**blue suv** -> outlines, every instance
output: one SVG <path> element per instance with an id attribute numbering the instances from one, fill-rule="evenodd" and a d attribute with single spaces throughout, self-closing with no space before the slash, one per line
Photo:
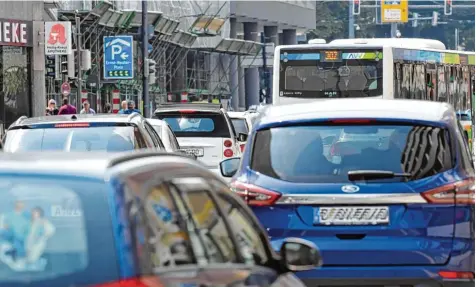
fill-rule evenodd
<path id="1" fill-rule="evenodd" d="M 220 166 L 223 176 L 232 177 L 231 188 L 245 200 L 266 229 L 274 248 L 278 251 L 285 237 L 299 237 L 315 242 L 323 257 L 322 266 L 296 274 L 309 286 L 357 285 L 374 286 L 474 286 L 474 168 L 471 154 L 461 126 L 452 107 L 444 103 L 409 100 L 357 99 L 333 99 L 310 103 L 270 107 L 264 111 L 251 131 L 242 158 L 224 160 Z"/>

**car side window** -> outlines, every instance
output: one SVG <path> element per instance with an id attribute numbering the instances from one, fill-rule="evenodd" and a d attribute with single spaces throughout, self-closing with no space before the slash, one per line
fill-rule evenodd
<path id="1" fill-rule="evenodd" d="M 465 133 L 466 133 L 464 129 L 459 121 L 457 121 L 458 128 L 460 133 L 460 137 L 457 138 L 461 138 L 464 140 L 458 140 L 459 142 L 463 153 L 466 155 L 464 160 L 463 161 L 465 166 L 474 166 L 474 162 L 473 164 L 471 149 L 470 151 L 468 140 L 466 138 Z"/>
<path id="2" fill-rule="evenodd" d="M 169 139 L 172 145 L 173 150 L 180 150 L 180 146 L 176 138 L 174 133 L 173 132 L 168 125 L 166 130 L 168 134 Z"/>
<path id="3" fill-rule="evenodd" d="M 145 149 L 149 147 L 143 135 L 140 130 L 137 126 L 134 126 L 134 133 L 135 149 Z"/>
<path id="4" fill-rule="evenodd" d="M 155 130 L 149 123 L 145 122 L 144 121 L 144 126 L 146 130 L 151 138 L 155 147 L 159 147 L 162 150 L 166 149 L 165 148 L 161 140 L 159 135 L 157 134 Z"/>
<path id="5" fill-rule="evenodd" d="M 270 261 L 270 256 L 268 251 L 269 247 L 265 244 L 266 236 L 264 233 L 260 232 L 260 227 L 255 224 L 248 211 L 245 210 L 234 198 L 223 192 L 220 192 L 218 196 L 218 203 L 224 211 L 239 241 L 241 253 L 246 260 L 256 265 L 266 266 Z"/>
<path id="6" fill-rule="evenodd" d="M 231 132 L 233 136 L 233 137 L 237 137 L 237 135 L 231 120 L 229 116 L 228 116 L 226 112 L 224 112 L 223 115 L 225 118 L 228 125 L 231 130 Z"/>
<path id="7" fill-rule="evenodd" d="M 189 209 L 197 230 L 205 248 L 205 253 L 209 263 L 237 263 L 236 247 L 231 239 L 232 234 L 230 232 L 227 227 L 224 219 L 218 210 L 216 204 L 213 200 L 208 190 L 201 190 L 200 188 L 181 193 L 188 208 Z"/>

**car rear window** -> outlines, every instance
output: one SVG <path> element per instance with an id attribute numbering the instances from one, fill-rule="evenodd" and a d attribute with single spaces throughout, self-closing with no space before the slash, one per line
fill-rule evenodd
<path id="1" fill-rule="evenodd" d="M 9 152 L 40 151 L 73 151 L 77 152 L 94 151 L 100 151 L 115 152 L 128 151 L 147 147 L 145 141 L 137 127 L 131 126 L 118 126 L 114 124 L 108 124 L 106 125 L 95 125 L 80 127 L 69 127 L 65 125 L 58 129 L 58 125 L 39 125 L 32 128 L 25 128 L 9 130 L 6 135 L 4 151 Z"/>
<path id="2" fill-rule="evenodd" d="M 24 284 L 26 277 L 30 286 L 81 286 L 113 280 L 118 275 L 117 265 L 111 263 L 116 261 L 107 196 L 107 190 L 103 184 L 95 182 L 43 177 L 22 177 L 0 176 L 0 265 L 0 286 L 15 286 L 15 284 Z"/>
<path id="3" fill-rule="evenodd" d="M 223 114 L 217 113 L 203 113 L 201 112 L 189 113 L 171 112 L 169 113 L 160 113 L 156 115 L 159 119 L 165 120 L 169 125 L 176 136 L 177 137 L 208 137 L 227 138 L 231 137 L 229 128 Z"/>
<path id="4" fill-rule="evenodd" d="M 471 121 L 471 119 L 470 115 L 464 114 L 458 114 L 457 116 L 460 121 Z"/>
<path id="5" fill-rule="evenodd" d="M 237 134 L 241 133 L 248 134 L 248 127 L 247 123 L 245 119 L 236 118 L 232 118 L 232 123 L 234 127 L 235 131 Z"/>
<path id="6" fill-rule="evenodd" d="M 251 163 L 252 169 L 268 176 L 286 181 L 317 183 L 348 182 L 348 172 L 358 170 L 382 170 L 397 173 L 411 173 L 410 180 L 428 177 L 452 168 L 454 164 L 454 160 L 447 130 L 436 127 L 415 125 L 385 125 L 366 125 L 330 126 L 322 125 L 279 127 L 258 131 L 255 137 Z M 342 141 L 340 137 L 343 133 L 359 135 L 354 142 L 352 137 L 346 137 Z M 385 179 L 384 182 L 407 180 L 403 178 Z M 369 136 L 367 141 L 362 140 L 363 135 Z"/>

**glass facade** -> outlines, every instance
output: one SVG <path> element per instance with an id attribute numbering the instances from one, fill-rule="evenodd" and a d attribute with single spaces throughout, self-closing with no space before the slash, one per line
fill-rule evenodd
<path id="1" fill-rule="evenodd" d="M 31 48 L 26 47 L 6 46 L 0 46 L 0 120 L 5 129 L 22 115 L 31 116 L 31 88 L 30 73 L 31 69 L 30 62 L 30 52 Z"/>

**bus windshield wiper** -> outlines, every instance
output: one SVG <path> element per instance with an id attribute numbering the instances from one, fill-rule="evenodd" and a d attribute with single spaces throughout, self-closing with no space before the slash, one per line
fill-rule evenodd
<path id="1" fill-rule="evenodd" d="M 354 170 L 348 172 L 348 179 L 351 181 L 359 180 L 372 179 L 388 179 L 395 178 L 399 177 L 408 178 L 412 176 L 410 173 L 395 173 L 391 171 L 381 170 Z"/>

